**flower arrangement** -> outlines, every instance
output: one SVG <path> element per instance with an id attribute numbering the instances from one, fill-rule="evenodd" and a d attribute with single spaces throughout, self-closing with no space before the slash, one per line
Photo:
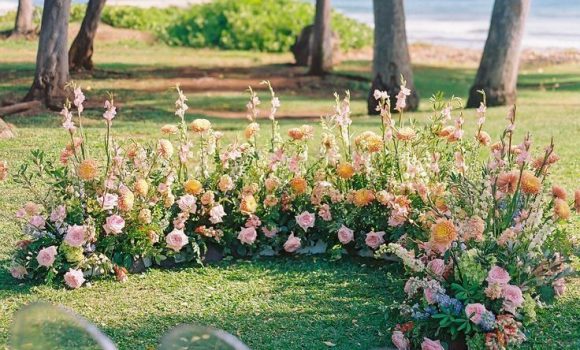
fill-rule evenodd
<path id="1" fill-rule="evenodd" d="M 483 130 L 486 112 L 485 101 L 477 111 L 477 130 L 471 137 L 465 134 L 461 100 L 438 94 L 432 97 L 433 114 L 427 123 L 417 123 L 405 117 L 406 98 L 410 93 L 403 82 L 393 112 L 386 92 L 375 91 L 380 117 L 380 129 L 353 134 L 350 113 L 350 94 L 337 98 L 334 114 L 321 118 L 319 135 L 310 124 L 292 128 L 283 136 L 275 116 L 281 102 L 268 82 L 264 82 L 271 95 L 267 122 L 259 123 L 261 101 L 255 91 L 249 88 L 248 125 L 232 143 L 226 143 L 224 135 L 205 119 L 186 121 L 187 97 L 177 87 L 176 123 L 162 126 L 163 138 L 149 145 L 115 139 L 112 127 L 116 114 L 113 95 L 105 102 L 103 117 L 106 129 L 100 156 L 88 147 L 82 124 L 84 96 L 79 86 L 71 84 L 75 99 L 63 108 L 63 127 L 71 137 L 57 162 L 48 159 L 42 151 L 33 151 L 30 159 L 17 172 L 14 179 L 36 197 L 16 213 L 28 238 L 18 243 L 11 270 L 13 277 L 64 281 L 71 289 L 98 275 L 115 274 L 120 281 L 137 265 L 170 265 L 191 260 L 200 263 L 210 249 L 238 257 L 260 255 L 305 254 L 325 251 L 382 257 L 388 254 L 401 258 L 410 276 L 404 288 L 408 298 L 399 311 L 410 321 L 399 325 L 393 334 L 393 343 L 399 348 L 442 349 L 441 342 L 464 338 L 472 345 L 500 349 L 525 340 L 523 324 L 534 318 L 534 304 L 563 293 L 571 256 L 564 223 L 572 216 L 566 191 L 557 185 L 549 189 L 549 169 L 558 160 L 553 143 L 535 158 L 529 134 L 520 145 L 512 144 L 516 109 L 509 110 L 508 125 L 499 141 L 493 144 L 490 135 Z M 490 160 L 482 164 L 480 154 L 487 149 L 491 154 Z M 575 209 L 580 211 L 580 191 L 575 191 Z M 7 164 L 0 162 L 3 178 L 7 172 Z"/>
<path id="2" fill-rule="evenodd" d="M 558 160 L 553 142 L 536 155 L 532 151 L 532 142 L 529 134 L 517 145 L 513 144 L 513 132 L 515 128 L 515 107 L 510 110 L 507 118 L 508 124 L 498 142 L 491 144 L 489 136 L 482 131 L 486 109 L 484 102 L 477 111 L 479 127 L 474 142 L 490 145 L 491 158 L 483 163 L 459 164 L 448 180 L 439 205 L 431 200 L 431 209 L 422 213 L 421 224 L 424 228 L 419 235 L 410 235 L 381 247 L 377 254 L 390 253 L 401 257 L 409 277 L 405 284 L 406 301 L 397 309 L 406 322 L 397 325 L 392 334 L 392 342 L 399 349 L 444 349 L 443 342 L 450 348 L 464 348 L 465 342 L 470 349 L 503 349 L 516 347 L 526 340 L 524 325 L 535 321 L 537 306 L 563 294 L 565 290 L 565 277 L 572 272 L 569 262 L 575 258 L 570 252 L 565 223 L 571 218 L 571 211 L 566 191 L 558 185 L 550 186 L 549 171 Z M 580 191 L 576 190 L 574 205 L 577 212 L 580 208 Z"/>

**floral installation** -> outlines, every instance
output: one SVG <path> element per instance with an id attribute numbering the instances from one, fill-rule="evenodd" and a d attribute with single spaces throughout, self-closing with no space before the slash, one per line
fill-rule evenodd
<path id="1" fill-rule="evenodd" d="M 161 126 L 162 138 L 147 145 L 115 138 L 113 127 L 117 113 L 112 94 L 104 105 L 103 119 L 105 130 L 101 149 L 89 149 L 82 123 L 85 97 L 79 86 L 71 83 L 74 99 L 62 109 L 63 127 L 70 138 L 57 161 L 49 160 L 45 153 L 37 149 L 11 178 L 35 196 L 16 213 L 26 238 L 18 243 L 10 273 L 17 279 L 56 280 L 76 289 L 100 275 L 112 275 L 125 282 L 128 272 L 154 264 L 168 267 L 181 262 L 201 263 L 211 249 L 224 256 L 289 255 L 326 251 L 384 258 L 386 254 L 400 258 L 410 276 L 405 285 L 406 300 L 399 310 L 406 322 L 398 325 L 391 336 L 397 349 L 440 349 L 461 338 L 475 348 L 503 349 L 525 341 L 525 324 L 535 318 L 535 306 L 563 293 L 575 248 L 564 231 L 573 211 L 566 190 L 549 182 L 550 169 L 558 160 L 553 143 L 540 153 L 533 150 L 530 134 L 519 144 L 514 144 L 515 108 L 510 110 L 507 127 L 497 143 L 483 129 L 486 117 L 485 100 L 477 111 L 477 129 L 472 136 L 465 131 L 461 99 L 432 96 L 433 113 L 427 123 L 412 121 L 404 115 L 408 91 L 404 79 L 393 110 L 387 92 L 375 91 L 380 117 L 379 130 L 353 133 L 349 92 L 342 99 L 336 93 L 334 114 L 321 118 L 319 129 L 307 124 L 281 132 L 275 116 L 281 102 L 268 82 L 262 82 L 269 89 L 270 99 L 266 122 L 259 123 L 261 100 L 251 87 L 247 111 L 248 124 L 233 142 L 227 143 L 223 134 L 206 119 L 186 120 L 187 98 L 178 86 L 175 107 L 176 123 Z M 580 191 L 575 191 L 573 209 L 580 210 Z M 0 177 L 7 178 L 8 164 L 0 162 Z M 490 153 L 490 159 L 482 164 L 481 154 Z"/>
<path id="2" fill-rule="evenodd" d="M 552 166 L 559 160 L 553 142 L 542 150 L 533 152 L 531 135 L 526 135 L 520 144 L 514 144 L 513 134 L 515 127 L 516 111 L 513 107 L 507 115 L 508 124 L 499 140 L 495 144 L 483 129 L 486 109 L 484 96 L 478 112 L 476 135 L 468 141 L 454 135 L 463 122 L 456 122 L 454 126 L 445 126 L 450 112 L 446 108 L 442 109 L 439 130 L 439 135 L 456 147 L 455 166 L 439 196 L 428 201 L 430 208 L 422 213 L 418 223 L 424 228 L 418 234 L 406 235 L 397 241 L 382 245 L 376 254 L 394 254 L 400 258 L 408 275 L 404 288 L 406 298 L 397 311 L 404 322 L 397 325 L 392 334 L 392 341 L 397 349 L 459 349 L 467 346 L 471 349 L 500 349 L 515 348 L 527 339 L 525 325 L 535 321 L 537 307 L 564 293 L 566 276 L 572 273 L 571 262 L 577 259 L 565 227 L 572 214 L 566 191 L 562 187 L 551 184 L 549 177 Z M 485 162 L 467 162 L 474 150 L 482 146 L 490 150 L 490 158 Z M 578 198 L 573 204 L 578 212 Z"/>

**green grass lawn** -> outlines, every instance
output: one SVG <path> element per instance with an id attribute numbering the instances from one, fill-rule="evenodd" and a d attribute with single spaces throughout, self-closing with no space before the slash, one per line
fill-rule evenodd
<path id="1" fill-rule="evenodd" d="M 66 305 L 98 325 L 124 349 L 152 349 L 166 330 L 180 323 L 197 323 L 222 328 L 238 336 L 253 349 L 326 349 L 331 342 L 335 349 L 367 349 L 390 345 L 390 329 L 397 321 L 386 319 L 385 309 L 401 300 L 403 280 L 399 266 L 364 260 L 331 261 L 324 257 L 265 259 L 250 261 L 228 261 L 203 268 L 188 267 L 172 270 L 153 269 L 142 275 L 133 275 L 125 285 L 109 280 L 98 281 L 87 287 L 72 291 L 56 286 L 20 284 L 6 271 L 14 244 L 22 236 L 12 219 L 13 213 L 31 196 L 7 181 L 0 185 L 0 345 L 7 340 L 12 314 L 24 304 L 38 299 Z M 355 132 L 379 126 L 377 118 L 365 116 L 370 61 L 346 61 L 337 68 L 338 74 L 321 79 L 305 79 L 299 70 L 289 67 L 290 55 L 200 50 L 124 43 L 97 45 L 95 61 L 99 69 L 93 77 L 83 76 L 74 78 L 85 87 L 90 106 L 86 126 L 91 144 L 104 137 L 101 103 L 108 91 L 113 91 L 120 106 L 113 133 L 119 140 L 138 139 L 144 142 L 160 136 L 159 126 L 174 122 L 172 85 L 181 81 L 193 111 L 189 117 L 243 112 L 246 100 L 243 89 L 223 89 L 221 84 L 228 79 L 257 86 L 262 79 L 270 74 L 282 102 L 281 115 L 316 116 L 332 113 L 334 91 L 352 90 Z M 517 135 L 520 139 L 528 129 L 532 134 L 536 149 L 541 149 L 554 136 L 557 152 L 562 159 L 554 171 L 554 180 L 572 190 L 579 185 L 580 159 L 577 148 L 580 144 L 580 65 L 523 67 L 520 78 Z M 580 349 L 580 278 L 571 278 L 567 295 L 554 305 L 541 310 L 537 324 L 531 327 L 526 349 Z M 15 169 L 32 149 L 39 148 L 56 157 L 68 138 L 60 127 L 60 117 L 53 113 L 43 112 L 37 115 L 13 116 L 5 119 L 17 127 L 17 139 L 0 141 L 0 157 Z M 421 121 L 429 115 L 428 96 L 439 90 L 465 98 L 475 71 L 473 67 L 456 68 L 451 63 L 438 66 L 415 65 L 415 83 L 422 98 L 420 111 L 409 115 Z M 35 42 L 0 42 L 0 96 L 23 96 L 30 84 L 34 68 Z M 246 120 L 211 118 L 212 123 L 230 139 L 240 136 Z M 491 108 L 486 129 L 496 138 L 504 127 L 507 108 Z M 301 123 L 317 123 L 312 119 L 289 119 L 280 120 L 283 130 Z M 200 76 L 206 69 L 213 80 L 203 89 L 196 89 Z M 466 111 L 467 124 L 475 124 L 474 111 Z M 304 81 L 302 85 L 292 85 L 290 73 Z M 267 102 L 267 92 L 260 89 L 260 96 Z"/>

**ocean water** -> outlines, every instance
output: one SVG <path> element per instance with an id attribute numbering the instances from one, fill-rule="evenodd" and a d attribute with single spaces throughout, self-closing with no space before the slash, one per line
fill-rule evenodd
<path id="1" fill-rule="evenodd" d="M 493 0 L 405 0 L 407 33 L 409 41 L 448 45 L 473 48 L 483 48 L 486 37 L 493 4 Z M 580 0 L 531 0 L 531 11 L 526 26 L 526 33 L 524 37 L 524 47 L 539 48 L 573 48 L 580 49 Z M 373 26 L 372 0 L 331 0 L 332 6 L 346 15 Z M 142 6 L 159 6 L 171 4 L 187 3 L 187 0 L 108 0 L 111 4 L 116 2 L 138 4 Z M 0 0 L 0 12 L 15 8 L 18 0 Z M 43 0 L 34 0 L 36 4 L 42 5 Z M 73 2 L 86 2 L 86 0 L 73 0 Z M 311 2 L 316 0 L 303 0 Z"/>

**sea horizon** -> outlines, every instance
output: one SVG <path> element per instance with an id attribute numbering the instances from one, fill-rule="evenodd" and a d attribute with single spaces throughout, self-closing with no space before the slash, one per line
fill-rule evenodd
<path id="1" fill-rule="evenodd" d="M 436 1 L 414 0 L 405 0 L 406 23 L 408 40 L 412 43 L 419 43 L 437 44 L 474 49 L 482 49 L 486 39 L 493 4 L 493 0 L 440 0 Z M 523 41 L 523 47 L 536 49 L 553 48 L 563 49 L 568 48 L 580 49 L 580 31 L 577 24 L 580 17 L 580 1 L 570 0 L 543 0 L 541 1 L 532 1 L 530 14 L 526 24 L 526 31 Z M 374 21 L 372 7 L 372 0 L 331 0 L 333 8 L 356 20 L 374 26 Z M 108 5 L 130 4 L 145 7 L 157 6 L 186 5 L 204 0 L 109 0 Z M 15 9 L 17 5 L 18 0 L 0 0 L 0 13 Z M 41 6 L 43 0 L 34 0 L 35 4 Z M 87 0 L 73 0 L 74 3 L 83 3 Z M 316 0 L 303 0 L 312 3 Z"/>

